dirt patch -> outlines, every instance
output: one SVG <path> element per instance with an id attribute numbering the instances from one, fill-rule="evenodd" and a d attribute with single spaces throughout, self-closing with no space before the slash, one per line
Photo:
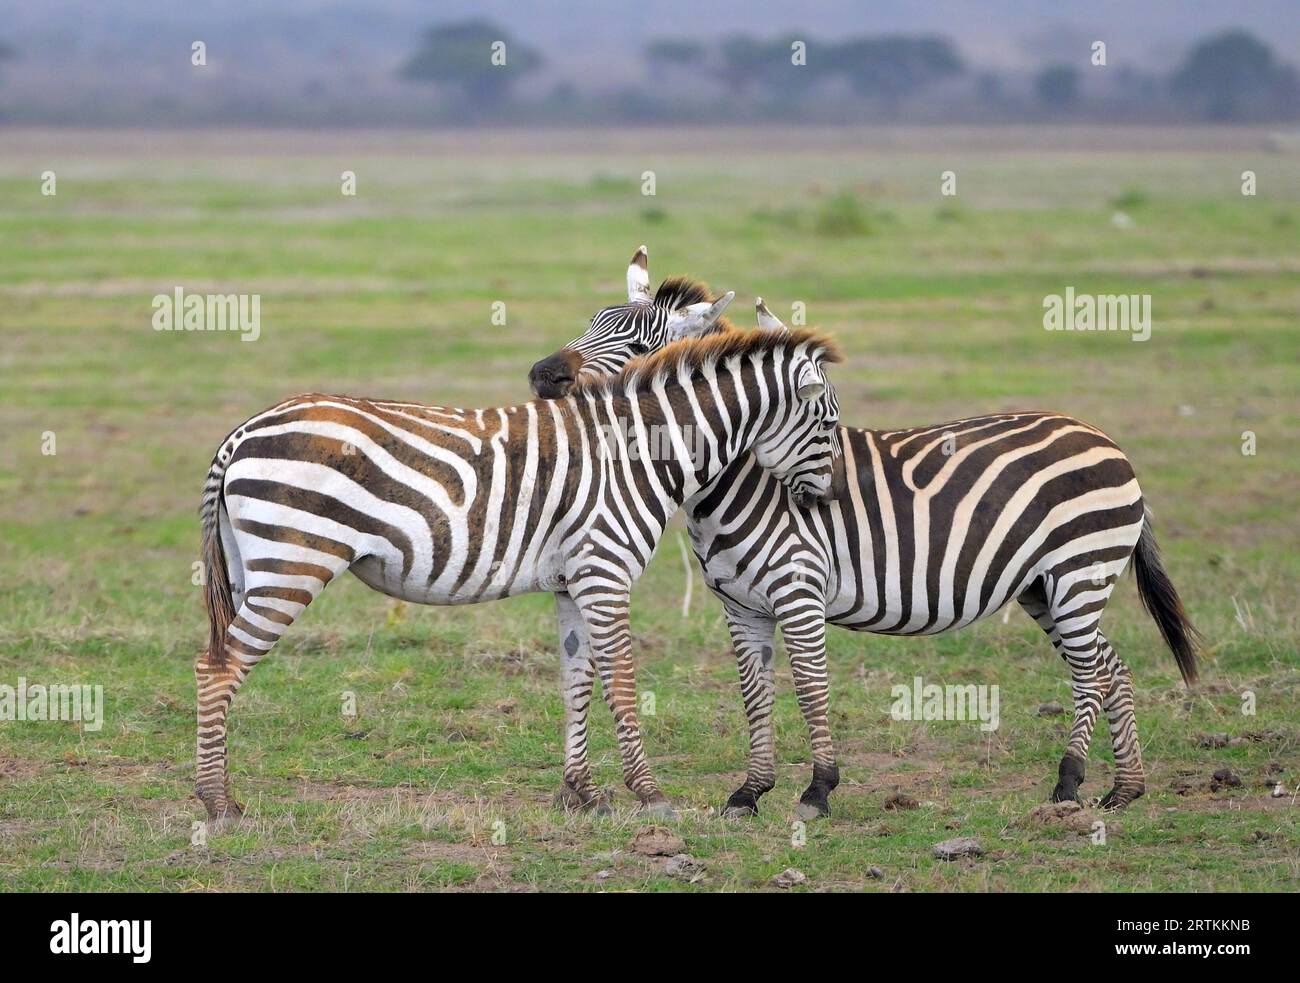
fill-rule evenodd
<path id="1" fill-rule="evenodd" d="M 1089 809 L 1084 809 L 1078 802 L 1066 801 L 1067 802 L 1045 803 L 1036 806 L 1014 824 L 1023 829 L 1060 831 L 1089 836 L 1093 831 L 1094 823 L 1102 820 L 1099 814 Z"/>
<path id="2" fill-rule="evenodd" d="M 807 876 L 801 871 L 796 868 L 788 868 L 772 878 L 770 883 L 774 887 L 780 889 L 788 889 L 792 887 L 804 885 L 808 882 Z"/>
<path id="3" fill-rule="evenodd" d="M 165 762 L 142 764 L 123 759 L 97 760 L 92 758 L 88 760 L 84 759 L 79 763 L 92 768 L 98 773 L 106 773 L 109 780 L 116 780 L 136 782 L 170 777 L 171 766 Z"/>
<path id="4" fill-rule="evenodd" d="M 686 843 L 682 838 L 665 827 L 654 825 L 641 828 L 633 837 L 629 843 L 629 849 L 634 853 L 649 856 L 663 856 L 670 857 L 684 852 Z"/>
<path id="5" fill-rule="evenodd" d="M 1299 800 L 1292 794 L 1274 799 L 1267 790 L 1262 789 L 1257 792 L 1251 791 L 1244 795 L 1223 793 L 1216 795 L 1206 795 L 1179 799 L 1177 806 L 1168 808 L 1172 811 L 1184 811 L 1202 813 L 1248 812 L 1261 814 L 1282 813 L 1293 813 Z"/>
<path id="6" fill-rule="evenodd" d="M 881 807 L 886 810 L 913 810 L 919 808 L 919 804 L 915 798 L 901 791 L 897 790 L 887 797 Z"/>
<path id="7" fill-rule="evenodd" d="M 421 840 L 402 851 L 404 856 L 413 861 L 448 861 L 474 864 L 493 863 L 497 860 L 500 847 L 492 850 L 469 843 L 456 843 L 434 840 Z"/>
<path id="8" fill-rule="evenodd" d="M 973 837 L 961 837 L 940 842 L 932 847 L 932 855 L 937 859 L 947 861 L 953 861 L 969 857 L 979 857 L 984 855 L 985 851 L 980 841 Z"/>
<path id="9" fill-rule="evenodd" d="M 306 801 L 350 802 L 382 802 L 394 799 L 427 801 L 449 805 L 476 801 L 447 790 L 404 784 L 380 786 L 363 786 L 338 783 L 325 783 L 301 780 L 293 783 L 296 798 Z"/>
<path id="10" fill-rule="evenodd" d="M 48 765 L 31 759 L 0 755 L 0 779 L 7 781 L 17 781 L 26 780 L 36 777 Z"/>
<path id="11" fill-rule="evenodd" d="M 37 824 L 31 821 L 18 819 L 0 819 L 0 840 L 15 839 L 32 835 L 38 828 Z"/>

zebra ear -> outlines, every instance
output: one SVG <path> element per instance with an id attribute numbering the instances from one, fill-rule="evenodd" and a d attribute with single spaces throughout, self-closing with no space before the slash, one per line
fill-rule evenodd
<path id="1" fill-rule="evenodd" d="M 666 325 L 668 341 L 673 341 L 685 338 L 698 336 L 705 333 L 713 327 L 735 295 L 734 291 L 730 291 L 714 303 L 704 302 L 691 305 L 674 312 L 669 318 Z"/>
<path id="2" fill-rule="evenodd" d="M 627 269 L 627 279 L 628 299 L 629 303 L 652 303 L 648 270 L 648 249 L 643 243 L 634 254 Z"/>
<path id="3" fill-rule="evenodd" d="M 788 329 L 779 318 L 772 314 L 765 304 L 762 298 L 758 297 L 755 304 L 758 327 L 763 330 L 779 330 L 788 331 Z"/>
<path id="4" fill-rule="evenodd" d="M 821 396 L 826 391 L 826 383 L 819 369 L 813 361 L 805 356 L 801 356 L 795 368 L 796 394 L 801 400 L 812 400 Z"/>

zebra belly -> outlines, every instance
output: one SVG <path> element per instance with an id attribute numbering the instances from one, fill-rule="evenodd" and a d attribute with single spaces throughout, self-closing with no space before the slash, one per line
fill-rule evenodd
<path id="1" fill-rule="evenodd" d="M 911 623 L 905 617 L 901 604 L 886 606 L 883 611 L 858 607 L 827 617 L 828 623 L 853 631 L 896 636 L 915 636 L 940 634 L 960 629 L 1001 611 L 1019 592 L 1019 588 L 1005 595 L 989 612 L 968 618 L 948 619 L 930 623 L 930 611 L 910 612 L 924 617 L 925 623 L 918 627 L 908 627 Z M 853 598 L 842 599 L 847 606 L 852 604 Z"/>
<path id="2" fill-rule="evenodd" d="M 470 604 L 551 589 L 544 586 L 536 571 L 520 572 L 507 583 L 502 583 L 496 578 L 471 578 L 464 583 L 448 589 L 442 589 L 435 583 L 421 583 L 402 576 L 401 563 L 386 562 L 381 556 L 370 555 L 353 562 L 351 572 L 366 585 L 388 596 L 412 603 L 441 606 Z"/>
<path id="3" fill-rule="evenodd" d="M 999 610 L 1037 578 L 1069 592 L 1084 577 L 1103 583 L 1118 577 L 1140 536 L 1143 520 L 1142 496 L 1130 463 L 1109 438 L 1080 421 L 1054 414 L 1022 413 L 966 420 L 913 431 L 842 430 L 847 482 L 846 494 L 811 511 L 797 508 L 776 479 L 745 464 L 734 466 L 713 486 L 702 491 L 689 509 L 691 535 L 710 587 L 730 606 L 781 617 L 795 605 L 823 601 L 828 622 L 853 630 L 896 635 L 934 634 L 966 626 Z M 801 590 L 796 573 L 802 569 L 808 581 Z"/>
<path id="4" fill-rule="evenodd" d="M 1039 541 L 1044 527 L 1036 523 L 1007 531 L 995 541 L 1014 561 L 999 564 L 992 555 L 967 570 L 943 576 L 925 553 L 916 561 L 918 544 L 909 540 L 911 563 L 882 561 L 874 551 L 849 552 L 844 545 L 849 541 L 866 542 L 852 515 L 835 503 L 820 509 L 820 521 L 792 524 L 783 534 L 767 538 L 741 537 L 722 531 L 706 519 L 690 525 L 697 554 L 710 558 L 704 565 L 705 583 L 731 606 L 780 617 L 785 601 L 806 611 L 808 590 L 792 590 L 792 572 L 800 569 L 814 593 L 821 592 L 828 623 L 856 631 L 904 636 L 937 634 L 965 627 L 1000 611 L 1035 580 L 1064 565 L 1079 567 L 1079 557 L 1107 555 L 1106 576 L 1118 577 L 1141 530 L 1141 498 L 1135 482 L 1105 491 L 1107 507 L 1124 506 L 1135 519 L 1129 524 L 1110 525 L 1124 520 L 1112 517 L 1104 527 L 1055 545 Z"/>

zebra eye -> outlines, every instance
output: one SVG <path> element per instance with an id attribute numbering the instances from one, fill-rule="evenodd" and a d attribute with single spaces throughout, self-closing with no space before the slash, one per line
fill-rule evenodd
<path id="1" fill-rule="evenodd" d="M 645 345 L 640 343 L 634 343 L 630 345 L 630 350 L 633 356 L 634 357 L 641 356 L 648 352 L 649 348 Z"/>

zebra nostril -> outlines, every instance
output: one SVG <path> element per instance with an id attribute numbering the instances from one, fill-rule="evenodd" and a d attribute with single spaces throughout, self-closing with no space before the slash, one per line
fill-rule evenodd
<path id="1" fill-rule="evenodd" d="M 540 398 L 550 399 L 564 396 L 575 383 L 575 367 L 572 363 L 573 359 L 572 355 L 553 355 L 534 364 L 527 375 L 534 393 Z"/>
<path id="2" fill-rule="evenodd" d="M 548 399 L 560 398 L 566 396 L 574 381 L 573 377 L 569 375 L 554 375 L 548 372 L 538 373 L 531 378 L 532 387 L 535 393 L 539 398 Z"/>

